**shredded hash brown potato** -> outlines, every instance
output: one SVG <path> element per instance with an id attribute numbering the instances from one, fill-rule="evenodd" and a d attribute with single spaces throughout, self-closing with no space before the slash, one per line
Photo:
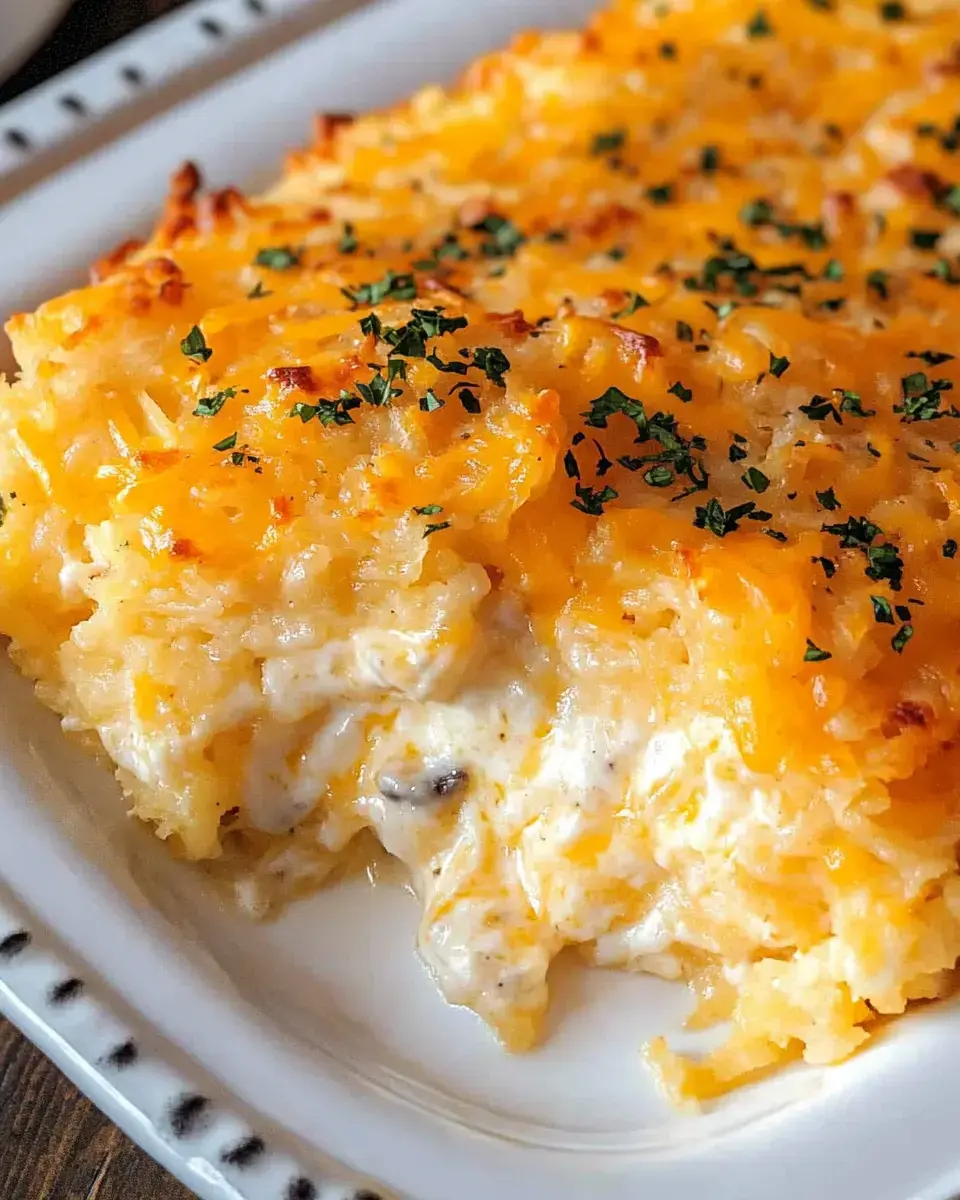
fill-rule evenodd
<path id="1" fill-rule="evenodd" d="M 766 0 L 753 12 L 737 0 L 616 0 L 580 34 L 528 35 L 473 65 L 452 89 L 427 88 L 402 107 L 354 120 L 328 115 L 270 195 L 205 194 L 195 167 L 179 171 L 156 235 L 97 264 L 92 284 L 9 322 L 21 376 L 0 389 L 0 624 L 17 662 L 70 730 L 98 735 L 137 814 L 189 859 L 216 859 L 250 912 L 265 913 L 317 888 L 364 829 L 407 865 L 422 906 L 419 948 L 448 1000 L 475 1008 L 512 1050 L 531 1046 L 542 1024 L 551 958 L 572 944 L 591 962 L 689 980 L 700 997 L 695 1023 L 730 1021 L 729 1040 L 696 1062 L 655 1043 L 646 1051 L 675 1100 L 706 1099 L 784 1061 L 838 1062 L 867 1040 L 876 1017 L 945 993 L 960 952 L 960 640 L 958 636 L 960 229 L 960 15 L 953 0 Z"/>

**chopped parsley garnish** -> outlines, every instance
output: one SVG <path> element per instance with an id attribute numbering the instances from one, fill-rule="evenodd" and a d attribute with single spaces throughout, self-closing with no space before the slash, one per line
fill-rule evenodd
<path id="1" fill-rule="evenodd" d="M 857 393 L 842 388 L 834 392 L 835 396 L 840 395 L 841 399 L 839 407 L 840 412 L 863 418 L 868 418 L 876 415 L 876 410 L 865 410 L 862 405 L 861 396 Z"/>
<path id="2" fill-rule="evenodd" d="M 674 185 L 671 183 L 664 183 L 664 184 L 652 186 L 647 189 L 645 194 L 647 199 L 653 204 L 658 206 L 670 203 L 674 197 Z"/>
<path id="3" fill-rule="evenodd" d="M 699 159 L 700 170 L 706 173 L 713 173 L 718 169 L 720 158 L 718 146 L 709 145 L 702 148 Z"/>
<path id="4" fill-rule="evenodd" d="M 413 511 L 418 515 L 425 516 L 431 516 L 439 514 L 443 511 L 443 507 L 436 504 L 429 504 L 427 505 L 414 507 Z"/>
<path id="5" fill-rule="evenodd" d="M 627 292 L 628 302 L 624 307 L 617 311 L 613 312 L 612 316 L 616 319 L 620 319 L 631 315 L 641 308 L 649 306 L 649 302 L 640 294 L 632 290 Z"/>
<path id="6" fill-rule="evenodd" d="M 770 202 L 761 198 L 749 202 L 742 207 L 739 214 L 741 221 L 750 226 L 755 227 L 770 224 L 774 221 L 774 211 Z"/>
<path id="7" fill-rule="evenodd" d="M 686 322 L 679 320 L 676 323 L 676 335 L 678 340 L 684 342 L 693 342 L 694 335 L 692 327 Z"/>
<path id="8" fill-rule="evenodd" d="M 417 293 L 416 282 L 410 273 L 396 273 L 388 269 L 382 280 L 360 284 L 354 291 L 343 287 L 340 292 L 355 304 L 376 305 L 386 299 L 403 300 L 415 299 Z"/>
<path id="9" fill-rule="evenodd" d="M 428 413 L 435 411 L 444 406 L 445 402 L 436 395 L 433 389 L 428 389 L 419 401 L 419 406 L 421 410 Z"/>
<path id="10" fill-rule="evenodd" d="M 949 353 L 930 350 L 907 352 L 906 357 L 918 359 L 922 361 L 929 366 L 935 366 L 954 359 L 956 356 Z"/>
<path id="11" fill-rule="evenodd" d="M 774 32 L 773 28 L 766 13 L 763 9 L 758 9 L 746 26 L 747 37 L 753 39 L 772 36 Z"/>
<path id="12" fill-rule="evenodd" d="M 651 487 L 660 488 L 670 486 L 675 478 L 673 473 L 667 466 L 659 465 L 650 468 L 644 473 L 643 478 L 646 483 Z"/>
<path id="13" fill-rule="evenodd" d="M 676 381 L 668 390 L 668 394 L 674 395 L 684 403 L 690 402 L 693 398 L 693 394 L 692 390 L 686 387 L 680 381 Z"/>
<path id="14" fill-rule="evenodd" d="M 943 232 L 939 230 L 921 229 L 914 228 L 909 231 L 910 244 L 914 248 L 922 250 L 931 250 L 935 249 Z"/>
<path id="15" fill-rule="evenodd" d="M 812 420 L 823 421 L 829 416 L 838 424 L 842 424 L 842 420 L 835 405 L 824 396 L 815 395 L 809 404 L 799 405 L 799 410 Z"/>
<path id="16" fill-rule="evenodd" d="M 568 450 L 564 457 L 564 467 L 568 478 L 580 479 L 580 473 L 579 466 L 572 450 Z"/>
<path id="17" fill-rule="evenodd" d="M 444 521 L 437 523 L 428 523 L 424 529 L 423 538 L 426 538 L 435 533 L 451 527 L 451 521 Z"/>
<path id="18" fill-rule="evenodd" d="M 278 247 L 266 248 L 259 250 L 254 260 L 255 265 L 278 271 L 288 270 L 300 266 L 302 261 L 303 248 L 295 248 L 287 245 Z"/>
<path id="19" fill-rule="evenodd" d="M 619 494 L 608 484 L 598 491 L 592 487 L 582 485 L 578 483 L 575 488 L 577 499 L 571 502 L 572 506 L 587 515 L 596 516 L 603 515 L 604 505 L 617 498 Z"/>
<path id="20" fill-rule="evenodd" d="M 198 363 L 206 363 L 212 355 L 213 351 L 207 346 L 204 335 L 199 327 L 194 325 L 186 337 L 181 340 L 180 347 L 184 356 Z"/>
<path id="21" fill-rule="evenodd" d="M 944 558 L 951 559 L 956 556 L 958 549 L 958 544 L 956 540 L 951 538 L 946 540 L 943 544 L 942 549 L 942 554 Z"/>
<path id="22" fill-rule="evenodd" d="M 482 411 L 479 397 L 465 385 L 458 391 L 458 397 L 464 409 L 469 413 L 474 415 L 478 414 Z"/>
<path id="23" fill-rule="evenodd" d="M 913 372 L 901 379 L 902 404 L 894 406 L 894 412 L 903 414 L 902 421 L 906 423 L 938 419 L 942 417 L 960 415 L 954 407 L 944 411 L 940 407 L 943 392 L 953 389 L 952 381 L 944 379 L 929 380 L 925 372 Z"/>
<path id="24" fill-rule="evenodd" d="M 212 450 L 220 452 L 225 452 L 234 449 L 236 445 L 238 436 L 237 431 L 213 445 Z"/>
<path id="25" fill-rule="evenodd" d="M 358 248 L 359 243 L 355 235 L 354 226 L 349 222 L 345 222 L 343 233 L 338 243 L 338 252 L 345 254 L 354 254 Z"/>
<path id="26" fill-rule="evenodd" d="M 832 658 L 832 654 L 818 647 L 811 639 L 806 638 L 806 649 L 804 655 L 804 662 L 819 662 L 826 661 Z"/>
<path id="27" fill-rule="evenodd" d="M 717 498 L 711 498 L 706 506 L 696 506 L 694 525 L 708 531 L 721 538 L 727 534 L 738 529 L 740 520 L 752 514 L 756 508 L 755 502 L 744 503 L 725 511 Z"/>
<path id="28" fill-rule="evenodd" d="M 627 130 L 621 127 L 596 134 L 593 139 L 591 146 L 591 153 L 595 156 L 601 156 L 615 153 L 624 147 Z"/>
<path id="29" fill-rule="evenodd" d="M 741 477 L 742 482 L 750 489 L 760 494 L 766 491 L 770 484 L 769 478 L 761 471 L 758 468 L 750 466 Z"/>
<path id="30" fill-rule="evenodd" d="M 896 547 L 890 543 L 874 544 L 877 536 L 883 532 L 881 528 L 866 518 L 850 516 L 844 524 L 821 525 L 823 532 L 840 537 L 841 546 L 847 548 L 858 548 L 864 552 L 867 562 L 865 574 L 874 581 L 888 581 L 893 591 L 899 591 L 902 585 L 903 562 Z"/>
<path id="31" fill-rule="evenodd" d="M 470 228 L 489 234 L 489 238 L 481 243 L 480 250 L 485 257 L 511 257 L 526 239 L 522 233 L 511 221 L 499 214 L 491 213 Z"/>
<path id="32" fill-rule="evenodd" d="M 889 273 L 880 269 L 876 269 L 869 271 L 866 277 L 866 282 L 868 289 L 875 291 L 881 300 L 887 300 L 889 296 L 888 284 L 889 278 Z"/>
<path id="33" fill-rule="evenodd" d="M 510 361 L 499 347 L 476 347 L 473 352 L 473 364 L 484 372 L 487 378 L 496 386 L 505 388 L 506 384 L 503 376 L 511 367 Z"/>
<path id="34" fill-rule="evenodd" d="M 252 290 L 247 295 L 247 299 L 255 299 L 267 297 L 273 294 L 272 292 L 266 289 L 261 281 L 258 281 Z"/>
<path id="35" fill-rule="evenodd" d="M 830 559 L 824 556 L 813 557 L 811 561 L 819 564 L 822 568 L 827 579 L 832 579 L 836 572 L 837 568 L 835 563 Z"/>
<path id="36" fill-rule="evenodd" d="M 775 356 L 771 351 L 770 357 L 769 373 L 778 379 L 786 372 L 790 365 L 790 361 L 787 357 Z"/>
<path id="37" fill-rule="evenodd" d="M 829 511 L 834 511 L 842 506 L 835 494 L 833 486 L 825 490 L 816 492 L 816 497 L 821 506 Z"/>
<path id="38" fill-rule="evenodd" d="M 873 608 L 874 618 L 877 623 L 888 624 L 892 625 L 896 623 L 890 602 L 884 597 L 871 594 L 870 598 Z"/>
<path id="39" fill-rule="evenodd" d="M 928 274 L 931 278 L 936 278 L 946 284 L 953 286 L 960 284 L 960 273 L 955 273 L 948 259 L 940 258 Z"/>
<path id="40" fill-rule="evenodd" d="M 730 446 L 728 454 L 729 461 L 733 463 L 744 460 L 747 456 L 747 451 L 741 446 L 735 443 Z"/>
<path id="41" fill-rule="evenodd" d="M 914 634 L 914 629 L 912 623 L 904 623 L 891 640 L 891 646 L 899 655 L 903 650 Z"/>
<path id="42" fill-rule="evenodd" d="M 842 263 L 835 259 L 830 259 L 825 265 L 822 274 L 822 278 L 835 282 L 843 281 L 845 274 Z"/>
<path id="43" fill-rule="evenodd" d="M 200 399 L 192 415 L 204 417 L 212 417 L 220 411 L 227 400 L 234 397 L 237 393 L 235 388 L 229 387 L 213 395 Z"/>

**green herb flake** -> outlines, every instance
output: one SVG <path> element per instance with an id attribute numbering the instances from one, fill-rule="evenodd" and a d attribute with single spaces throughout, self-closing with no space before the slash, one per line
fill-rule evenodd
<path id="1" fill-rule="evenodd" d="M 625 128 L 620 127 L 605 132 L 601 132 L 595 135 L 591 144 L 591 154 L 595 156 L 601 156 L 615 153 L 623 148 L 626 140 L 627 132 Z"/>
<path id="2" fill-rule="evenodd" d="M 608 485 L 598 491 L 592 487 L 582 485 L 578 483 L 575 488 L 577 499 L 571 502 L 572 506 L 587 515 L 596 516 L 602 515 L 606 504 L 619 497 L 619 493 Z"/>
<path id="3" fill-rule="evenodd" d="M 496 387 L 506 388 L 504 374 L 511 369 L 511 363 L 502 350 L 497 347 L 476 347 L 473 352 L 473 365 L 479 368 Z"/>
<path id="4" fill-rule="evenodd" d="M 648 485 L 655 488 L 661 488 L 669 486 L 674 480 L 674 475 L 670 468 L 663 465 L 659 465 L 650 468 L 644 473 L 643 478 Z"/>
<path id="5" fill-rule="evenodd" d="M 820 565 L 823 570 L 825 575 L 828 580 L 833 578 L 836 573 L 837 568 L 836 563 L 832 560 L 824 556 L 813 557 L 811 561 Z"/>
<path id="6" fill-rule="evenodd" d="M 236 445 L 238 436 L 237 431 L 213 445 L 212 450 L 219 452 L 225 452 L 234 449 Z"/>
<path id="7" fill-rule="evenodd" d="M 719 166 L 720 158 L 719 148 L 713 145 L 709 145 L 702 148 L 699 158 L 699 165 L 702 172 L 710 174 L 716 172 Z"/>
<path id="8" fill-rule="evenodd" d="M 373 282 L 360 284 L 356 289 L 341 288 L 341 292 L 353 303 L 359 305 L 376 305 L 387 299 L 400 300 L 416 299 L 417 289 L 413 275 L 406 273 L 396 273 L 388 269 L 383 278 Z"/>
<path id="9" fill-rule="evenodd" d="M 903 650 L 914 634 L 914 629 L 912 623 L 904 623 L 891 640 L 891 646 L 896 653 L 902 654 Z"/>
<path id="10" fill-rule="evenodd" d="M 445 522 L 433 523 L 428 523 L 425 528 L 422 536 L 424 539 L 437 532 L 447 529 L 451 527 L 451 521 L 443 521 Z"/>
<path id="11" fill-rule="evenodd" d="M 896 623 L 890 602 L 884 596 L 871 595 L 870 598 L 872 605 L 874 618 L 877 623 L 894 625 Z"/>
<path id="12" fill-rule="evenodd" d="M 640 309 L 649 306 L 649 302 L 641 295 L 634 291 L 627 291 L 628 303 L 621 309 L 612 313 L 613 319 L 619 319 L 630 316 Z"/>
<path id="13" fill-rule="evenodd" d="M 830 259 L 825 265 L 822 272 L 822 278 L 826 279 L 833 282 L 840 282 L 844 280 L 845 276 L 844 268 L 841 262 L 835 259 Z"/>
<path id="14" fill-rule="evenodd" d="M 568 450 L 564 457 L 564 467 L 568 478 L 580 479 L 580 470 L 575 456 L 571 450 Z"/>
<path id="15" fill-rule="evenodd" d="M 425 516 L 431 516 L 439 514 L 443 511 L 443 507 L 436 504 L 429 504 L 427 505 L 414 507 L 413 511 L 418 515 Z"/>
<path id="16" fill-rule="evenodd" d="M 254 265 L 265 267 L 273 270 L 280 271 L 288 270 L 300 266 L 302 262 L 303 248 L 295 248 L 287 245 L 278 247 L 264 248 L 258 251 L 254 260 Z"/>
<path id="17" fill-rule="evenodd" d="M 252 290 L 248 293 L 246 298 L 251 300 L 254 299 L 264 298 L 273 294 L 270 290 L 266 289 L 261 281 L 258 281 Z"/>
<path id="18" fill-rule="evenodd" d="M 427 412 L 433 412 L 444 406 L 445 402 L 436 395 L 433 389 L 428 389 L 419 401 L 419 406 L 422 411 Z"/>
<path id="19" fill-rule="evenodd" d="M 774 30 L 764 9 L 758 9 L 746 26 L 746 35 L 751 39 L 773 36 Z"/>
<path id="20" fill-rule="evenodd" d="M 337 247 L 338 251 L 343 254 L 352 254 L 357 251 L 359 244 L 358 240 L 355 235 L 354 227 L 350 222 L 346 222 L 344 226 L 343 232 Z"/>
<path id="21" fill-rule="evenodd" d="M 942 549 L 942 554 L 944 558 L 951 559 L 956 556 L 958 548 L 958 544 L 956 540 L 951 538 L 946 540 L 943 544 Z"/>
<path id="22" fill-rule="evenodd" d="M 744 460 L 747 456 L 747 451 L 741 446 L 736 444 L 732 444 L 729 449 L 728 456 L 730 462 L 733 463 Z"/>
<path id="23" fill-rule="evenodd" d="M 907 11 L 905 5 L 897 0 L 887 0 L 879 5 L 879 15 L 884 22 L 899 22 L 905 20 L 907 15 Z"/>
<path id="24" fill-rule="evenodd" d="M 213 395 L 200 399 L 192 415 L 204 417 L 211 417 L 217 415 L 227 400 L 236 396 L 237 392 L 235 388 L 229 387 Z"/>
<path id="25" fill-rule="evenodd" d="M 479 222 L 471 226 L 472 229 L 490 235 L 480 246 L 480 252 L 487 257 L 512 257 L 527 238 L 511 221 L 499 214 L 490 213 Z"/>
<path id="26" fill-rule="evenodd" d="M 913 248 L 921 250 L 934 250 L 938 243 L 942 234 L 941 230 L 919 229 L 915 228 L 908 231 L 910 244 Z"/>
<path id="27" fill-rule="evenodd" d="M 829 511 L 834 511 L 842 506 L 836 496 L 833 487 L 831 487 L 825 490 L 816 492 L 816 497 L 820 505 L 825 509 Z"/>
<path id="28" fill-rule="evenodd" d="M 694 334 L 692 327 L 686 322 L 679 320 L 676 323 L 676 336 L 679 341 L 684 342 L 693 342 Z"/>
<path id="29" fill-rule="evenodd" d="M 930 350 L 907 352 L 906 357 L 918 359 L 922 361 L 929 366 L 936 366 L 955 359 L 954 355 L 949 353 Z"/>
<path id="30" fill-rule="evenodd" d="M 770 357 L 769 373 L 778 379 L 787 371 L 790 366 L 790 361 L 787 357 L 775 356 L 771 351 Z"/>
<path id="31" fill-rule="evenodd" d="M 882 301 L 886 301 L 889 297 L 889 273 L 880 269 L 876 269 L 869 271 L 866 277 L 866 284 L 868 289 L 874 291 Z"/>
<path id="32" fill-rule="evenodd" d="M 821 662 L 826 661 L 832 658 L 832 654 L 820 648 L 811 640 L 807 637 L 806 642 L 806 649 L 804 655 L 804 662 Z"/>
<path id="33" fill-rule="evenodd" d="M 809 404 L 799 405 L 799 410 L 810 419 L 816 421 L 823 421 L 830 417 L 838 424 L 843 424 L 842 419 L 835 405 L 824 396 L 815 395 Z"/>
<path id="34" fill-rule="evenodd" d="M 764 473 L 755 467 L 750 466 L 741 477 L 742 482 L 750 489 L 760 494 L 764 493 L 770 485 L 770 480 Z"/>
<path id="35" fill-rule="evenodd" d="M 774 219 L 774 209 L 768 200 L 760 198 L 747 203 L 740 209 L 739 217 L 742 222 L 752 227 L 758 227 L 771 224 Z"/>
<path id="36" fill-rule="evenodd" d="M 465 385 L 458 391 L 458 397 L 464 409 L 469 413 L 475 415 L 481 412 L 481 403 L 478 396 Z"/>
<path id="37" fill-rule="evenodd" d="M 694 526 L 708 531 L 721 538 L 738 529 L 740 520 L 752 514 L 756 508 L 755 502 L 747 502 L 725 511 L 717 498 L 711 498 L 706 506 L 696 506 Z"/>
<path id="38" fill-rule="evenodd" d="M 684 403 L 690 402 L 693 397 L 693 390 L 684 386 L 680 381 L 676 381 L 668 390 L 668 394 L 674 395 Z"/>
<path id="39" fill-rule="evenodd" d="M 204 336 L 200 328 L 194 325 L 186 337 L 181 340 L 180 347 L 184 356 L 198 363 L 206 363 L 212 356 L 213 351 L 207 346 Z"/>
<path id="40" fill-rule="evenodd" d="M 674 199 L 675 191 L 673 183 L 665 183 L 647 188 L 645 195 L 648 201 L 653 204 L 659 206 L 666 205 Z"/>

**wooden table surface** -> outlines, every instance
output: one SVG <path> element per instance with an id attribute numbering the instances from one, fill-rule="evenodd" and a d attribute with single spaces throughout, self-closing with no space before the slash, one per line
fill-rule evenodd
<path id="1" fill-rule="evenodd" d="M 0 1019 L 0 1200 L 189 1200 L 193 1195 L 138 1149 L 61 1075 L 59 1071 L 12 1027 Z M 78 0 L 67 19 L 45 47 L 16 75 L 0 85 L 0 104 L 30 88 L 151 18 L 178 6 L 186 0 Z"/>

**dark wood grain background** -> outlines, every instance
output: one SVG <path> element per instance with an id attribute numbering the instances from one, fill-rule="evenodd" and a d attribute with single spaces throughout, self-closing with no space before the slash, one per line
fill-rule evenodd
<path id="1" fill-rule="evenodd" d="M 12 1027 L 0 1019 L 0 1200 L 190 1200 L 191 1194 L 139 1150 L 62 1076 L 59 1071 Z M 15 76 L 0 85 L 0 104 L 13 98 L 146 21 L 178 6 L 188 0 L 79 0 L 54 36 Z"/>

